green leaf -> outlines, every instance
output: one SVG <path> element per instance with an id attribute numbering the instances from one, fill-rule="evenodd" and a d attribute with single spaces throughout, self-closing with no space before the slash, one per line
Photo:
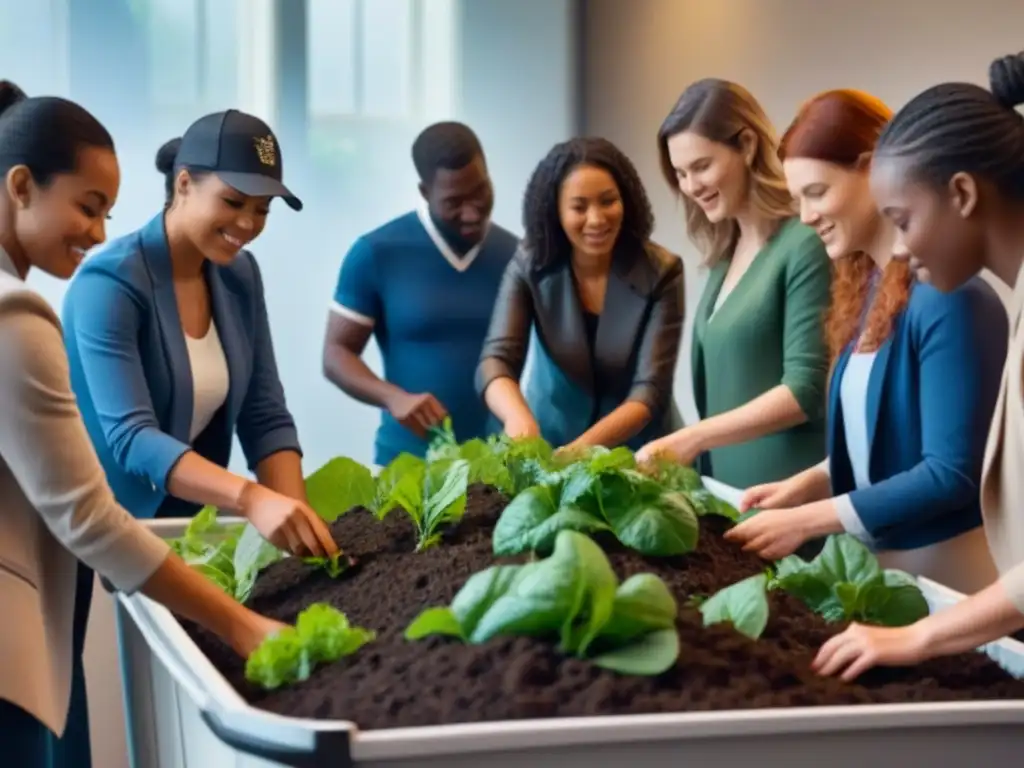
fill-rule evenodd
<path id="1" fill-rule="evenodd" d="M 233 595 L 235 586 L 233 577 L 228 573 L 214 566 L 203 563 L 197 563 L 192 566 L 195 570 L 201 574 L 223 591 L 230 595 Z"/>
<path id="2" fill-rule="evenodd" d="M 567 652 L 583 651 L 610 616 L 614 601 L 616 578 L 601 549 L 587 537 L 572 531 L 563 531 L 557 536 L 553 553 L 549 558 L 523 566 L 510 583 L 507 592 L 498 598 L 481 618 L 471 634 L 472 642 L 480 643 L 498 635 L 531 634 L 557 624 L 563 649 Z"/>
<path id="3" fill-rule="evenodd" d="M 307 495 L 310 507 L 323 519 L 328 522 L 333 522 L 341 515 L 356 507 L 372 508 L 375 498 L 376 484 L 370 469 L 351 459 L 344 457 L 340 457 L 331 460 L 308 477 L 305 482 Z"/>
<path id="4" fill-rule="evenodd" d="M 431 635 L 449 635 L 465 640 L 461 626 L 452 609 L 445 607 L 435 607 L 426 609 L 418 615 L 406 630 L 404 635 L 407 640 L 418 640 Z"/>
<path id="5" fill-rule="evenodd" d="M 678 611 L 677 603 L 671 592 L 661 579 L 647 572 L 631 576 L 616 589 L 610 620 L 600 631 L 600 640 L 618 645 L 627 643 L 646 633 L 673 627 Z"/>
<path id="6" fill-rule="evenodd" d="M 459 447 L 458 457 L 468 460 L 470 467 L 469 480 L 470 484 L 478 483 L 492 486 L 507 494 L 513 493 L 511 476 L 500 456 L 484 441 L 479 439 L 471 439 Z"/>
<path id="7" fill-rule="evenodd" d="M 266 689 L 273 689 L 308 678 L 310 670 L 303 644 L 296 630 L 292 627 L 286 627 L 265 640 L 251 653 L 246 662 L 245 673 L 246 679 Z"/>
<path id="8" fill-rule="evenodd" d="M 330 578 L 337 578 L 351 567 L 352 561 L 344 554 L 339 552 L 329 557 L 307 557 L 303 558 L 303 562 L 308 565 L 325 570 Z"/>
<path id="9" fill-rule="evenodd" d="M 828 536 L 822 551 L 813 562 L 828 575 L 833 583 L 848 582 L 856 584 L 866 583 L 881 575 L 881 569 L 876 558 L 865 545 L 849 534 Z"/>
<path id="10" fill-rule="evenodd" d="M 601 510 L 616 536 L 623 544 L 647 556 L 670 556 L 688 553 L 696 547 L 699 533 L 697 516 L 687 498 L 680 492 L 664 491 L 657 483 L 634 472 L 625 470 L 620 473 L 601 478 Z"/>
<path id="11" fill-rule="evenodd" d="M 464 637 L 471 639 L 483 617 L 493 606 L 496 601 L 506 594 L 515 580 L 519 576 L 523 566 L 507 566 L 501 565 L 492 567 L 471 576 L 453 599 L 451 610 L 463 632 Z M 558 624 L 556 617 L 546 629 L 554 629 Z"/>
<path id="12" fill-rule="evenodd" d="M 730 622 L 737 631 L 752 639 L 758 639 L 766 627 L 769 616 L 769 607 L 767 599 L 767 578 L 763 573 L 743 580 L 721 590 L 700 605 L 705 627 L 722 622 Z"/>
<path id="13" fill-rule="evenodd" d="M 649 633 L 630 644 L 617 649 L 605 652 L 591 659 L 595 665 L 623 674 L 632 675 L 660 675 L 674 666 L 679 656 L 680 646 L 678 634 L 675 629 L 666 629 Z"/>
<path id="14" fill-rule="evenodd" d="M 713 515 L 723 517 L 737 523 L 740 517 L 738 510 L 727 502 L 717 497 L 706 489 L 702 488 L 684 493 L 699 517 Z"/>
<path id="15" fill-rule="evenodd" d="M 469 474 L 469 461 L 459 459 L 451 462 L 439 462 L 427 466 L 423 496 L 423 516 L 420 528 L 420 542 L 419 549 L 424 549 L 435 540 L 441 526 L 458 522 L 464 514 L 467 501 Z"/>
<path id="16" fill-rule="evenodd" d="M 660 457 L 648 462 L 643 471 L 667 489 L 687 493 L 703 488 L 703 482 L 699 474 L 693 467 L 679 464 L 679 463 Z"/>
<path id="17" fill-rule="evenodd" d="M 573 530 L 583 533 L 591 533 L 610 528 L 604 521 L 573 505 L 561 506 L 560 486 L 541 485 L 526 489 L 512 500 L 503 511 L 494 529 L 492 543 L 494 553 L 499 556 L 510 555 L 531 551 L 546 555 L 552 551 L 557 534 L 562 530 Z M 571 490 L 573 481 L 569 480 L 566 484 Z"/>
<path id="18" fill-rule="evenodd" d="M 409 513 L 409 507 L 419 510 L 422 505 L 422 484 L 425 473 L 425 462 L 418 457 L 408 453 L 401 453 L 380 471 L 377 478 L 372 509 L 377 518 L 381 519 L 396 506 L 403 507 Z"/>
<path id="19" fill-rule="evenodd" d="M 283 558 L 284 554 L 262 536 L 256 528 L 250 524 L 246 524 L 235 548 L 233 562 L 233 573 L 235 582 L 234 595 L 238 601 L 244 603 L 251 593 L 257 577 L 262 570 L 271 564 Z"/>
<path id="20" fill-rule="evenodd" d="M 883 588 L 887 594 L 885 601 L 871 601 L 864 607 L 864 622 L 887 626 L 907 626 L 929 615 L 930 607 L 915 579 L 909 574 L 895 570 L 885 570 L 883 577 Z"/>

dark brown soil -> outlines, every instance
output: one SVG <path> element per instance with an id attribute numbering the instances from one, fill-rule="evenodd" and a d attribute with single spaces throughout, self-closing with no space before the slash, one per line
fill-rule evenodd
<path id="1" fill-rule="evenodd" d="M 377 630 L 379 638 L 348 659 L 316 670 L 306 683 L 266 693 L 245 682 L 242 662 L 215 638 L 191 625 L 185 626 L 214 664 L 251 704 L 274 712 L 301 717 L 352 720 L 364 729 L 523 718 L 872 703 L 1024 698 L 1024 681 L 1015 681 L 984 655 L 973 653 L 930 661 L 912 669 L 876 669 L 864 674 L 856 685 L 816 676 L 808 665 L 823 641 L 837 631 L 788 595 L 773 593 L 771 618 L 762 639 L 752 642 L 725 625 L 704 628 L 698 611 L 682 607 L 678 625 L 682 648 L 677 666 L 657 678 L 621 676 L 579 660 L 562 657 L 551 643 L 522 638 L 499 639 L 480 646 L 467 646 L 446 637 L 410 642 L 403 638 L 404 629 L 424 607 L 447 605 L 470 575 L 494 563 L 489 533 L 506 500 L 491 488 L 473 487 L 466 517 L 443 545 L 415 554 L 412 531 L 403 515 L 395 511 L 381 524 L 365 511 L 355 511 L 333 524 L 336 538 L 360 565 L 336 582 L 293 559 L 273 565 L 260 577 L 250 603 L 256 610 L 290 623 L 310 603 L 324 601 L 345 612 L 352 623 Z M 638 572 L 655 572 L 672 588 L 681 605 L 693 595 L 706 595 L 763 569 L 763 563 L 721 540 L 722 523 L 705 517 L 698 549 L 685 558 L 645 559 L 611 542 L 601 541 L 620 580 Z"/>

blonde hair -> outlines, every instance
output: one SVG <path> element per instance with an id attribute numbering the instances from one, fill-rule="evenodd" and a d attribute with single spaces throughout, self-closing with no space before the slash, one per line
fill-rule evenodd
<path id="1" fill-rule="evenodd" d="M 683 200 L 688 235 L 701 251 L 706 265 L 711 266 L 728 257 L 738 234 L 738 225 L 733 219 L 712 223 L 698 204 L 679 192 L 678 181 L 668 151 L 668 139 L 681 133 L 691 131 L 709 140 L 740 150 L 742 133 L 748 129 L 756 138 L 756 150 L 750 166 L 749 204 L 761 215 L 771 220 L 779 221 L 790 218 L 795 214 L 794 202 L 787 186 L 778 152 L 778 141 L 774 128 L 762 107 L 746 89 L 735 83 L 720 79 L 708 78 L 693 83 L 682 94 L 659 130 L 658 137 L 660 161 L 664 177 L 670 186 Z"/>

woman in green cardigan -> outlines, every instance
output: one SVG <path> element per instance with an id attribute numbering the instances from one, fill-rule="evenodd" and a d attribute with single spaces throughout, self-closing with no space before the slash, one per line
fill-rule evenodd
<path id="1" fill-rule="evenodd" d="M 696 461 L 701 472 L 738 489 L 783 479 L 826 459 L 824 412 L 828 358 L 822 326 L 830 295 L 831 265 L 817 233 L 797 220 L 777 152 L 777 140 L 765 112 L 752 95 L 736 83 L 705 78 L 686 89 L 658 132 L 661 163 L 667 180 L 683 199 L 689 236 L 701 250 L 710 272 L 695 318 L 691 352 L 695 401 L 702 421 L 646 445 L 637 456 L 642 461 L 661 454 L 686 465 Z"/>

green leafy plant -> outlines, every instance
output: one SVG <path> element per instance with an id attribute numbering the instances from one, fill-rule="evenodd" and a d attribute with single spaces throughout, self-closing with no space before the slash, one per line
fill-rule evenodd
<path id="1" fill-rule="evenodd" d="M 396 506 L 403 509 L 411 519 L 417 531 L 417 552 L 438 543 L 443 526 L 457 523 L 465 512 L 471 465 L 466 459 L 442 460 L 428 463 L 407 454 L 399 457 L 381 474 L 375 494 L 374 507 L 376 514 L 381 518 Z"/>
<path id="2" fill-rule="evenodd" d="M 582 461 L 549 474 L 541 483 L 525 490 L 513 499 L 503 512 L 494 530 L 493 543 L 495 555 L 511 555 L 531 550 L 546 555 L 561 529 L 589 533 L 611 531 L 622 544 L 646 555 L 659 556 L 679 555 L 692 551 L 697 544 L 699 528 L 696 512 L 685 494 L 667 489 L 653 479 L 612 459 L 612 454 L 602 454 L 588 461 Z"/>
<path id="3" fill-rule="evenodd" d="M 807 562 L 797 556 L 787 557 L 777 563 L 773 586 L 783 589 L 803 601 L 809 608 L 830 621 L 849 620 L 886 626 L 906 626 L 928 615 L 929 606 L 912 576 L 897 570 L 883 570 L 875 557 L 866 546 L 849 534 L 829 536 L 822 551 L 814 560 Z"/>
<path id="4" fill-rule="evenodd" d="M 829 622 L 850 621 L 887 626 L 907 626 L 929 614 L 929 606 L 913 577 L 903 571 L 882 569 L 874 555 L 860 541 L 846 533 L 828 537 L 821 553 L 810 563 L 795 555 L 780 560 L 766 573 L 749 578 L 721 590 L 700 606 L 705 626 L 727 620 L 740 632 L 755 640 L 763 632 L 768 620 L 767 592 L 780 588 L 796 597 Z"/>
<path id="5" fill-rule="evenodd" d="M 375 632 L 359 627 L 352 627 L 345 615 L 327 604 L 315 603 L 300 613 L 294 627 L 287 627 L 265 639 L 248 657 L 245 668 L 246 679 L 266 689 L 272 689 L 307 679 L 318 664 L 329 664 L 354 653 L 377 636 Z"/>
<path id="6" fill-rule="evenodd" d="M 427 608 L 406 629 L 406 639 L 416 640 L 432 635 L 450 635 L 470 644 L 482 644 L 498 636 L 522 635 L 540 638 L 558 638 L 560 651 L 625 674 L 658 675 L 675 665 L 679 652 L 679 640 L 675 625 L 678 604 L 662 580 L 651 574 L 635 574 L 620 585 L 603 551 L 586 536 L 568 529 L 558 532 L 551 557 L 522 565 L 497 565 L 472 575 L 448 607 Z"/>

